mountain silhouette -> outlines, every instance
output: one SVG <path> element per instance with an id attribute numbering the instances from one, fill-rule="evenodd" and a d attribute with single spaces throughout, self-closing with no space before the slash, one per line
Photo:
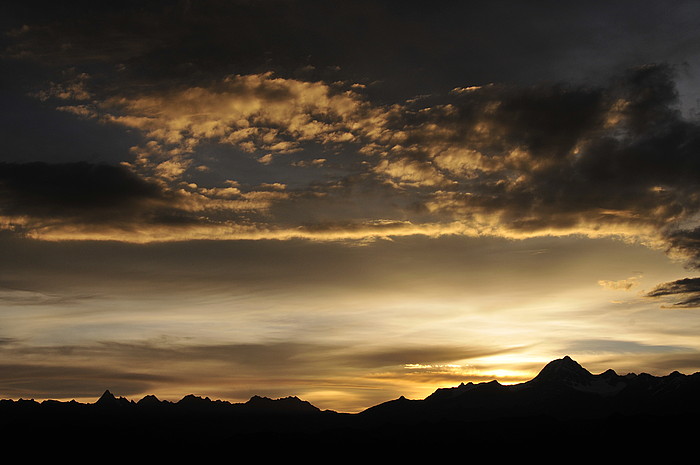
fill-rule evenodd
<path id="1" fill-rule="evenodd" d="M 255 395 L 243 405 L 250 412 L 254 412 L 274 414 L 312 414 L 320 412 L 318 408 L 306 401 L 301 400 L 295 396 L 278 399 L 272 399 Z"/>
<path id="2" fill-rule="evenodd" d="M 564 358 L 552 361 L 545 366 L 534 379 L 529 382 L 534 383 L 544 383 L 548 382 L 563 383 L 572 386 L 586 386 L 590 385 L 594 377 L 590 372 L 568 356 L 565 356 Z"/>
<path id="3" fill-rule="evenodd" d="M 615 415 L 656 415 L 660 416 L 700 414 L 700 372 L 689 376 L 676 372 L 664 377 L 656 377 L 645 373 L 620 376 L 611 369 L 595 376 L 571 358 L 567 356 L 549 363 L 530 381 L 513 385 L 502 385 L 496 381 L 462 384 L 456 387 L 438 389 L 422 401 L 404 402 L 392 401 L 366 409 L 361 415 L 380 417 L 386 419 L 394 417 L 429 419 L 467 419 L 475 420 L 540 416 L 569 420 L 578 419 L 605 418 Z"/>
<path id="4" fill-rule="evenodd" d="M 103 408 L 121 408 L 126 407 L 134 403 L 123 397 L 116 398 L 108 389 L 102 395 L 95 403 L 96 406 Z"/>
<path id="5" fill-rule="evenodd" d="M 619 375 L 612 370 L 592 374 L 568 356 L 547 363 L 533 379 L 520 384 L 504 385 L 496 380 L 438 389 L 424 399 L 408 399 L 403 396 L 374 406 L 355 414 L 322 410 L 294 396 L 277 399 L 254 396 L 242 404 L 189 395 L 174 403 L 148 395 L 135 402 L 106 391 L 93 403 L 22 400 L 0 400 L 0 433 L 9 445 L 29 440 L 60 447 L 78 441 L 111 448 L 120 443 L 120 450 L 150 450 L 157 458 L 168 454 L 181 458 L 186 449 L 197 456 L 226 448 L 285 453 L 309 453 L 348 448 L 382 450 L 395 459 L 402 454 L 415 458 L 408 450 L 419 445 L 423 451 L 466 442 L 472 446 L 497 448 L 501 454 L 531 447 L 541 441 L 561 441 L 598 447 L 615 445 L 621 456 L 627 459 L 644 450 L 664 450 L 668 457 L 674 449 L 683 450 L 683 441 L 694 440 L 695 426 L 700 410 L 700 373 L 685 375 L 678 372 L 658 377 L 646 373 Z M 630 441 L 646 448 L 632 447 Z"/>

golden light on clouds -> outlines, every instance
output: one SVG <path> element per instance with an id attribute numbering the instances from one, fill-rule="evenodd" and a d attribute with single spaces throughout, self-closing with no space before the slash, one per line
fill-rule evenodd
<path id="1" fill-rule="evenodd" d="M 634 276 L 626 279 L 618 280 L 614 281 L 610 280 L 599 280 L 598 282 L 602 287 L 614 290 L 621 290 L 628 291 L 637 285 L 637 281 L 640 277 Z"/>
<path id="2" fill-rule="evenodd" d="M 275 153 L 286 153 L 301 150 L 300 144 L 306 141 L 315 141 L 325 144 L 351 142 L 360 136 L 372 136 L 383 127 L 384 113 L 382 109 L 374 108 L 351 90 L 340 91 L 322 82 L 309 82 L 275 77 L 269 72 L 260 74 L 228 76 L 212 88 L 194 87 L 157 95 L 138 95 L 131 97 L 113 97 L 100 104 L 100 112 L 94 115 L 106 122 L 122 125 L 143 131 L 150 140 L 150 153 L 139 150 L 137 165 L 148 166 L 156 162 L 149 159 L 156 156 L 167 159 L 156 166 L 167 162 L 176 163 L 166 157 L 191 153 L 199 143 L 205 140 L 215 140 L 221 143 L 234 145 L 245 151 L 265 150 L 268 158 Z"/>

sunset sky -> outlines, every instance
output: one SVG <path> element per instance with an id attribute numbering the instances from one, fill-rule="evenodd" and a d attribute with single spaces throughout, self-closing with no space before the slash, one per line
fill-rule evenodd
<path id="1" fill-rule="evenodd" d="M 275 398 L 295 395 L 323 409 L 354 412 L 397 397 L 423 398 L 439 387 L 497 379 L 504 384 L 530 380 L 548 361 L 568 355 L 593 372 L 700 372 L 700 3 L 693 1 L 524 1 L 452 2 L 242 0 L 25 2 L 2 2 L 0 17 L 0 397 L 95 401 L 105 389 L 136 401 L 149 393 L 171 401 L 192 394 L 241 403 L 256 394 Z"/>

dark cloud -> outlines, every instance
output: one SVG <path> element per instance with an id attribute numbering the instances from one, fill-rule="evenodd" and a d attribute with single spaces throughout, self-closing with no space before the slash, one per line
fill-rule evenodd
<path id="1" fill-rule="evenodd" d="M 272 1 L 264 2 L 206 0 L 195 2 L 165 2 L 161 1 L 121 2 L 119 8 L 78 2 L 37 12 L 34 7 L 16 6 L 8 17 L 15 18 L 5 56 L 33 59 L 52 66 L 83 64 L 96 74 L 108 75 L 118 69 L 122 82 L 165 85 L 169 86 L 197 82 L 230 73 L 246 74 L 274 70 L 288 74 L 303 73 L 305 77 L 324 78 L 337 75 L 337 67 L 348 52 L 354 50 L 358 41 L 375 42 L 368 38 L 383 35 L 381 19 L 374 20 L 371 11 L 386 19 L 390 18 L 384 8 L 367 3 L 355 6 L 344 4 L 331 6 L 323 2 Z M 349 26 L 354 31 L 363 30 L 363 35 L 346 33 Z M 386 47 L 377 39 L 375 46 Z"/>
<path id="2" fill-rule="evenodd" d="M 150 389 L 174 381 L 173 377 L 134 372 L 106 367 L 82 367 L 69 364 L 64 366 L 43 364 L 0 364 L 0 388 L 6 398 L 64 399 L 69 398 L 94 398 L 96 401 L 106 388 L 123 395 L 148 393 Z"/>
<path id="3" fill-rule="evenodd" d="M 0 298 L 5 304 L 13 306 L 47 306 L 74 305 L 84 300 L 92 298 L 92 296 L 86 295 L 67 295 L 55 293 L 49 293 L 28 289 L 22 289 L 0 285 Z M 2 343 L 0 338 L 0 345 Z"/>
<path id="4" fill-rule="evenodd" d="M 579 232 L 625 228 L 650 228 L 658 234 L 672 234 L 677 224 L 699 209 L 697 196 L 700 140 L 698 123 L 681 118 L 674 68 L 664 65 L 644 66 L 605 83 L 600 72 L 590 84 L 550 84 L 572 76 L 562 71 L 569 59 L 588 64 L 596 62 L 592 56 L 606 47 L 605 60 L 624 55 L 620 51 L 650 40 L 638 32 L 645 28 L 665 44 L 674 26 L 699 13 L 687 2 L 668 9 L 649 4 L 630 12 L 620 5 L 599 11 L 589 5 L 564 8 L 554 2 L 525 7 L 517 2 L 499 2 L 494 6 L 447 3 L 426 7 L 406 7 L 393 2 L 315 2 L 277 1 L 260 3 L 210 1 L 196 2 L 128 2 L 121 7 L 74 5 L 35 12 L 29 5 L 18 4 L 8 7 L 5 59 L 33 61 L 58 71 L 42 95 L 60 99 L 73 111 L 91 112 L 107 101 L 118 106 L 129 128 L 162 135 L 152 161 L 155 168 L 172 177 L 195 165 L 188 154 L 166 159 L 166 141 L 185 135 L 178 150 L 189 150 L 215 130 L 231 136 L 220 120 L 186 120 L 186 131 L 180 125 L 188 115 L 164 108 L 167 101 L 192 104 L 192 95 L 211 96 L 221 94 L 221 79 L 228 75 L 258 77 L 261 95 L 245 90 L 268 104 L 288 101 L 291 87 L 311 82 L 360 81 L 370 85 L 358 91 L 372 100 L 351 99 L 364 110 L 347 115 L 346 127 L 357 126 L 367 107 L 383 119 L 383 134 L 351 134 L 362 150 L 374 145 L 383 158 L 363 158 L 366 176 L 348 175 L 369 185 L 382 173 L 402 187 L 424 187 L 396 195 L 371 212 L 358 208 L 340 208 L 332 194 L 339 175 L 317 194 L 319 208 L 296 207 L 285 199 L 266 204 L 290 226 L 315 230 L 314 218 L 290 219 L 290 211 L 332 222 L 334 211 L 352 216 L 338 219 L 337 229 L 362 229 L 362 221 L 444 220 L 446 215 L 469 222 L 492 221 L 492 231 L 504 226 L 517 232 L 534 233 L 555 229 Z M 47 203 L 43 216 L 73 214 L 83 206 L 93 217 L 99 206 L 122 200 L 132 206 L 158 198 L 159 191 L 147 192 L 148 183 L 117 173 L 125 189 L 121 198 L 103 190 L 101 195 L 71 198 L 65 184 Z M 422 80 L 425 94 L 441 94 L 442 103 L 426 108 L 406 106 L 382 107 L 393 95 L 386 86 L 373 87 L 372 82 L 385 80 L 390 87 L 407 89 Z M 6 212 L 36 207 L 44 192 L 38 187 L 22 188 L 4 183 L 17 198 L 3 207 Z M 163 208 L 156 213 L 149 210 L 148 221 L 155 224 L 195 224 L 206 217 Z M 261 152 L 280 145 L 257 141 L 277 137 L 285 130 L 277 120 L 244 141 Z M 448 87 L 489 83 L 479 69 L 495 70 L 507 67 L 510 77 L 492 85 L 445 94 Z M 549 36 L 521 18 L 534 7 L 536 21 Z M 662 56 L 662 45 L 654 45 L 644 62 Z M 533 80 L 526 69 L 536 69 L 543 84 L 521 85 Z M 479 158 L 473 161 L 453 152 L 477 151 Z M 285 147 L 299 149 L 299 141 L 284 136 Z M 220 117 L 213 107 L 204 105 L 195 110 Z M 270 71 L 277 71 L 279 82 L 259 78 Z M 622 32 L 606 40 L 610 23 Z M 74 192 L 90 191 L 88 186 L 76 186 Z M 275 228 L 275 217 L 267 217 L 267 225 Z M 247 119 L 266 119 L 257 114 L 245 115 Z M 439 86 L 428 78 L 439 74 Z M 328 121 L 311 119 L 315 126 Z M 251 170 L 240 162 L 235 168 Z M 323 132 L 317 138 L 337 135 Z M 237 98 L 236 86 L 228 91 Z"/>
<path id="5" fill-rule="evenodd" d="M 73 359 L 76 365 L 81 365 L 84 360 L 100 360 L 107 366 L 118 360 L 112 369 L 117 373 L 124 371 L 124 376 L 133 379 L 149 377 L 125 370 L 124 366 L 142 366 L 145 373 L 156 372 L 155 367 L 169 366 L 173 376 L 184 370 L 198 372 L 198 364 L 219 366 L 221 375 L 226 376 L 233 370 L 250 377 L 257 373 L 274 373 L 278 375 L 321 375 L 333 367 L 340 371 L 392 368 L 399 368 L 408 364 L 440 364 L 516 352 L 522 348 L 487 347 L 476 345 L 458 345 L 423 343 L 384 345 L 365 347 L 350 343 L 336 342 L 331 336 L 328 341 L 303 342 L 278 338 L 256 343 L 222 343 L 192 340 L 192 338 L 162 335 L 151 339 L 120 342 L 115 339 L 74 344 L 35 345 L 29 340 L 20 340 L 16 338 L 0 338 L 0 351 L 9 358 L 22 359 L 50 358 Z M 102 376 L 114 378 L 119 375 L 106 375 L 111 371 L 105 368 Z M 312 327 L 304 327 L 307 333 L 311 331 Z M 50 377 L 55 379 L 60 370 Z M 140 324 L 135 317 L 133 325 Z M 167 378 L 153 374 L 154 378 Z M 43 370 L 48 368 L 36 367 Z"/>
<path id="6" fill-rule="evenodd" d="M 164 194 L 160 187 L 137 176 L 124 167 L 82 162 L 58 164 L 52 164 L 40 162 L 28 163 L 0 163 L 0 190 L 2 194 L 1 211 L 5 214 L 15 215 L 30 214 L 44 217 L 85 216 L 103 217 L 118 214 L 125 214 L 144 202 L 151 200 L 163 200 Z"/>
<path id="7" fill-rule="evenodd" d="M 118 7 L 80 1 L 54 5 L 43 2 L 9 2 L 5 9 L 7 56 L 36 59 L 45 64 L 73 66 L 79 62 L 88 64 L 95 71 L 116 65 L 129 82 L 172 84 L 204 79 L 229 73 L 253 73 L 274 70 L 286 75 L 315 80 L 351 79 L 377 83 L 371 90 L 376 98 L 404 97 L 439 91 L 466 84 L 483 84 L 505 79 L 513 83 L 589 78 L 617 67 L 664 59 L 676 62 L 682 52 L 668 44 L 684 43 L 683 54 L 695 52 L 698 33 L 686 24 L 698 19 L 697 5 L 692 2 L 674 2 L 673 6 L 634 2 L 598 2 L 569 5 L 549 1 L 525 5 L 514 0 L 484 3 L 444 2 L 411 5 L 393 1 L 294 1 L 286 0 L 259 2 L 214 0 L 169 2 L 151 0 L 138 2 L 120 2 Z"/>
<path id="8" fill-rule="evenodd" d="M 184 189 L 180 185 L 168 186 L 161 181 L 139 176 L 123 165 L 96 164 L 85 162 L 61 163 L 29 162 L 25 163 L 0 163 L 0 216 L 6 229 L 30 236 L 40 232 L 57 232 L 64 238 L 89 236 L 94 233 L 103 238 L 127 241 L 129 235 L 166 238 L 179 239 L 194 229 L 201 228 L 205 231 L 217 227 L 216 210 L 220 208 L 216 200 Z M 255 210 L 262 201 L 248 200 L 241 194 L 238 202 L 226 209 L 226 222 L 247 221 L 236 209 Z M 211 216 L 199 213 L 208 208 L 215 211 Z M 162 236 L 165 231 L 173 236 Z"/>
<path id="9" fill-rule="evenodd" d="M 565 85 L 538 85 L 531 87 L 512 87 L 490 86 L 473 92 L 475 99 L 470 95 L 456 101 L 459 109 L 464 110 L 465 105 L 471 113 L 479 112 L 476 116 L 478 122 L 486 110 L 487 115 L 486 123 L 491 124 L 497 138 L 491 142 L 495 145 L 487 148 L 486 152 L 497 156 L 514 147 L 522 148 L 531 152 L 536 159 L 561 158 L 570 152 L 583 135 L 600 126 L 603 113 L 606 108 L 606 98 L 602 89 Z M 488 106 L 493 106 L 492 111 L 488 110 Z"/>
<path id="10" fill-rule="evenodd" d="M 405 375 L 406 364 L 422 364 L 426 379 L 443 381 L 458 379 L 455 374 L 436 365 L 430 370 L 430 364 L 453 363 L 458 360 L 511 352 L 517 350 L 477 347 L 423 346 L 365 349 L 353 345 L 288 342 L 224 344 L 204 344 L 183 340 L 163 338 L 155 341 L 121 342 L 106 342 L 78 345 L 35 347 L 12 341 L 0 345 L 0 349 L 7 358 L 21 359 L 18 363 L 0 365 L 0 390 L 8 397 L 32 396 L 38 398 L 96 397 L 106 389 L 125 395 L 143 395 L 168 389 L 169 385 L 177 386 L 187 379 L 199 379 L 194 385 L 209 392 L 214 391 L 242 397 L 276 392 L 280 395 L 289 395 L 302 380 L 308 386 L 322 386 L 338 378 L 357 375 L 361 380 L 357 385 L 370 384 L 383 377 L 399 379 Z M 37 356 L 57 360 L 55 365 L 22 362 Z M 243 386 L 232 387 L 228 381 L 233 376 L 248 380 Z M 382 370 L 380 376 L 368 375 L 367 370 Z"/>
<path id="11" fill-rule="evenodd" d="M 678 254 L 688 260 L 690 266 L 697 269 L 700 268 L 700 228 L 695 228 L 691 229 L 684 229 L 672 230 L 667 233 L 668 249 L 670 253 Z"/>
<path id="12" fill-rule="evenodd" d="M 650 371 L 665 375 L 669 373 L 673 370 L 678 370 L 684 373 L 689 374 L 697 373 L 698 366 L 700 365 L 700 355 L 696 352 L 692 352 L 667 355 L 660 355 L 651 359 L 647 362 L 650 366 Z"/>
<path id="13" fill-rule="evenodd" d="M 671 305 L 675 308 L 700 308 L 700 278 L 686 278 L 661 284 L 651 291 L 645 294 L 647 297 L 658 298 L 672 298 L 678 300 Z"/>
<path id="14" fill-rule="evenodd" d="M 166 389 L 169 384 L 177 385 L 187 378 L 201 378 L 206 389 L 211 389 L 211 384 L 225 384 L 232 372 L 255 380 L 256 374 L 273 371 L 280 377 L 317 375 L 327 371 L 329 362 L 312 364 L 319 354 L 333 347 L 308 344 L 282 343 L 257 344 L 196 345 L 166 339 L 159 341 L 144 341 L 132 343 L 106 342 L 92 344 L 36 347 L 10 341 L 0 347 L 7 358 L 28 359 L 38 356 L 56 360 L 54 365 L 22 362 L 0 365 L 0 389 L 7 397 L 31 396 L 39 398 L 98 397 L 106 388 L 124 395 L 143 395 Z M 217 367 L 214 373 L 203 374 L 203 367 Z M 162 374 L 162 367 L 168 367 L 167 374 Z"/>
<path id="15" fill-rule="evenodd" d="M 602 229 L 609 225 L 649 226 L 664 234 L 699 209 L 697 192 L 700 182 L 700 123 L 683 118 L 678 110 L 672 68 L 665 65 L 652 65 L 632 70 L 608 87 L 591 88 L 578 86 L 501 89 L 497 86 L 467 92 L 464 99 L 456 102 L 454 111 L 424 112 L 427 121 L 445 130 L 449 138 L 423 131 L 416 125 L 411 139 L 415 146 L 429 148 L 437 144 L 479 151 L 479 158 L 469 161 L 474 167 L 467 173 L 457 171 L 438 154 L 432 158 L 431 164 L 442 165 L 444 175 L 454 182 L 441 190 L 449 193 L 447 207 L 456 213 L 474 211 L 500 215 L 505 226 L 526 231 L 553 228 L 573 228 L 586 223 Z M 415 155 L 398 151 L 398 155 L 415 159 Z"/>

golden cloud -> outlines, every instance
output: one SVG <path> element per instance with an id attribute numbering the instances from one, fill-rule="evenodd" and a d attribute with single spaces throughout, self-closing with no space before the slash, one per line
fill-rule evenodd
<path id="1" fill-rule="evenodd" d="M 158 197 L 143 198 L 129 225 L 128 215 L 119 216 L 122 223 L 89 221 L 84 224 L 74 215 L 64 223 L 18 212 L 6 213 L 4 223 L 41 238 L 116 238 L 131 241 L 202 239 L 264 239 L 358 240 L 414 234 L 435 235 L 445 234 L 490 235 L 513 238 L 555 235 L 617 236 L 659 247 L 681 226 L 692 231 L 700 200 L 686 151 L 697 145 L 697 127 L 671 113 L 665 94 L 631 92 L 645 79 L 662 79 L 647 68 L 621 86 L 597 89 L 550 87 L 515 89 L 495 85 L 461 88 L 449 94 L 454 101 L 416 110 L 413 104 L 374 105 L 358 93 L 363 88 L 277 77 L 271 73 L 229 76 L 208 87 L 193 86 L 131 92 L 85 103 L 79 91 L 88 79 L 80 76 L 46 91 L 60 100 L 75 99 L 75 106 L 61 105 L 60 109 L 143 132 L 148 142 L 132 148 L 133 160 L 123 165 L 161 191 Z M 196 149 L 205 141 L 235 146 L 264 166 L 279 168 L 277 160 L 303 149 L 306 142 L 327 146 L 350 143 L 354 151 L 353 170 L 293 189 L 282 188 L 281 184 L 199 186 L 187 175 L 206 168 Z M 295 168 L 313 167 L 328 175 L 332 167 L 328 157 L 313 153 L 287 163 Z M 686 249 L 692 238 L 677 237 L 675 250 Z M 685 138 L 675 143 L 667 131 Z"/>

